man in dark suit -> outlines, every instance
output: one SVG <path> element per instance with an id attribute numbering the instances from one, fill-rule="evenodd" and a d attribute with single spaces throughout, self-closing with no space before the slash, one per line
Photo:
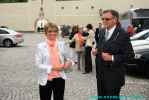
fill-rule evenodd
<path id="1" fill-rule="evenodd" d="M 97 23 L 99 24 L 97 28 L 96 27 L 95 36 L 95 42 L 97 43 L 99 39 L 99 35 L 100 31 L 102 28 L 102 23 Z"/>
<path id="2" fill-rule="evenodd" d="M 105 10 L 102 15 L 102 19 L 104 27 L 105 28 L 101 30 L 99 34 L 99 40 L 97 44 L 96 42 L 96 48 L 92 49 L 92 52 L 95 56 L 96 54 L 96 72 L 97 84 L 98 96 L 98 100 L 120 100 L 120 96 L 119 98 L 121 88 L 125 83 L 125 63 L 133 59 L 134 55 L 134 54 L 130 40 L 128 35 L 121 27 L 119 21 L 119 14 L 117 11 L 113 10 Z"/>

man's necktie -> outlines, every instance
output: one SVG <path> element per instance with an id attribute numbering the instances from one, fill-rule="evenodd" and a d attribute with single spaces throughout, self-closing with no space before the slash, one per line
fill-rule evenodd
<path id="1" fill-rule="evenodd" d="M 105 40 L 109 40 L 108 39 L 109 32 L 107 30 L 105 33 Z"/>

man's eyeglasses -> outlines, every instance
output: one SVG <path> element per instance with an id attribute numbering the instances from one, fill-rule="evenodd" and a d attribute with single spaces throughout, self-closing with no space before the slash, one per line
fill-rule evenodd
<path id="1" fill-rule="evenodd" d="M 112 18 L 102 18 L 102 20 L 108 21 L 114 19 Z"/>

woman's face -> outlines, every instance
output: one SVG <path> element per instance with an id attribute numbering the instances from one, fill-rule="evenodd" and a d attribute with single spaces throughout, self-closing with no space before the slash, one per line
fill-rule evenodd
<path id="1" fill-rule="evenodd" d="M 48 40 L 56 40 L 57 36 L 57 32 L 54 32 L 48 31 L 46 35 Z"/>

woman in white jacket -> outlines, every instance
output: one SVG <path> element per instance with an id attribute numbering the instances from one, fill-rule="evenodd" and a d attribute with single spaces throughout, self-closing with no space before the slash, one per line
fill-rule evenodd
<path id="1" fill-rule="evenodd" d="M 53 99 L 56 100 L 64 100 L 65 81 L 66 77 L 65 74 L 65 70 L 69 69 L 72 64 L 72 62 L 69 56 L 68 55 L 68 51 L 67 53 L 68 48 L 66 48 L 65 43 L 57 40 L 58 28 L 55 24 L 51 23 L 48 23 L 45 27 L 45 33 L 46 39 L 44 42 L 40 43 L 37 45 L 36 60 L 36 65 L 38 68 L 38 76 L 39 74 L 38 80 L 39 86 L 40 100 L 51 100 L 51 95 L 53 91 Z"/>

